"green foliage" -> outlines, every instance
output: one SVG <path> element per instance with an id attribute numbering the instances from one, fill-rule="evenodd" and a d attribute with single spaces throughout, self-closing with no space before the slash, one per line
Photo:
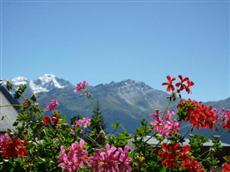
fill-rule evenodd
<path id="1" fill-rule="evenodd" d="M 25 85 L 20 85 L 16 91 L 14 95 L 15 100 L 16 99 L 20 98 L 25 91 L 27 86 Z"/>
<path id="2" fill-rule="evenodd" d="M 128 135 L 127 131 L 123 131 L 122 133 L 118 133 L 117 135 L 111 134 L 108 135 L 108 143 L 117 147 L 123 147 L 128 144 L 128 140 L 130 139 L 129 133 Z"/>
<path id="3" fill-rule="evenodd" d="M 221 142 L 219 138 L 214 136 L 212 139 L 212 144 L 213 144 L 211 148 L 213 152 L 221 150 L 222 148 Z"/>
<path id="4" fill-rule="evenodd" d="M 7 90 L 11 90 L 13 87 L 13 85 L 11 81 L 6 81 L 6 86 Z"/>
<path id="5" fill-rule="evenodd" d="M 204 143 L 208 141 L 208 139 L 203 136 L 199 134 L 194 134 L 196 135 L 190 135 L 189 140 L 189 144 L 190 144 L 192 148 L 192 152 L 194 156 L 196 156 L 200 155 L 202 150 L 200 149 L 202 148 Z"/>
<path id="6" fill-rule="evenodd" d="M 100 132 L 102 130 L 104 130 L 105 132 L 106 127 L 105 125 L 103 116 L 101 110 L 99 102 L 97 101 L 93 109 L 93 114 L 92 116 L 90 129 L 93 130 L 97 130 L 95 131 Z"/>

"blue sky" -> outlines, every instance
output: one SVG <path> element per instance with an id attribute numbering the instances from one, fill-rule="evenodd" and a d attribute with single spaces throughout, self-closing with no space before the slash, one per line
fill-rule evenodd
<path id="1" fill-rule="evenodd" d="M 230 96 L 229 45 L 229 1 L 218 0 L 186 1 L 113 1 L 86 1 L 21 1 L 1 0 L 1 78 L 10 79 L 16 76 L 25 76 L 32 80 L 45 73 L 51 73 L 75 83 L 86 79 L 92 85 L 114 81 L 119 81 L 130 78 L 139 81 L 143 81 L 154 88 L 164 90 L 161 85 L 167 74 L 176 76 L 180 74 L 188 76 L 196 83 L 191 97 L 203 101 L 224 99 Z"/>

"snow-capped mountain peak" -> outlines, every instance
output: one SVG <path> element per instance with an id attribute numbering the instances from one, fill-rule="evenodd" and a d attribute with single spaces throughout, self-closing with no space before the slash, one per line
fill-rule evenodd
<path id="1" fill-rule="evenodd" d="M 29 79 L 23 76 L 19 76 L 14 78 L 13 77 L 12 82 L 13 82 L 15 86 L 23 85 L 24 84 L 28 84 L 29 80 Z"/>
<path id="2" fill-rule="evenodd" d="M 57 88 L 63 88 L 66 86 L 64 85 L 63 85 L 57 81 L 58 79 L 55 75 L 51 74 L 45 74 L 41 76 L 40 76 L 37 81 L 38 83 L 40 80 L 41 85 L 46 87 L 53 86 Z"/>
<path id="3" fill-rule="evenodd" d="M 13 83 L 16 87 L 23 84 L 27 85 L 31 91 L 31 92 L 35 93 L 35 94 L 44 92 L 48 92 L 54 89 L 55 88 L 62 89 L 66 87 L 71 85 L 71 83 L 63 79 L 59 78 L 52 74 L 45 74 L 41 76 L 37 78 L 39 79 L 34 80 L 30 80 L 23 76 L 20 76 L 13 79 L 12 80 Z"/>

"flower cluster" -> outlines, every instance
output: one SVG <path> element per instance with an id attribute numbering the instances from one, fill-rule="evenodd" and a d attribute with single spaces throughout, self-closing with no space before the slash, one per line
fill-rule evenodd
<path id="1" fill-rule="evenodd" d="M 187 100 L 181 100 L 177 107 L 178 109 L 178 114 L 180 118 L 192 124 L 190 125 L 197 127 L 198 129 L 201 128 L 208 128 L 212 129 L 216 128 L 216 124 L 215 124 L 218 119 L 218 115 L 214 109 L 213 110 L 212 106 L 207 106 L 200 102 L 198 102 L 194 100 L 189 99 Z"/>
<path id="2" fill-rule="evenodd" d="M 222 111 L 223 115 L 222 120 L 222 124 L 223 128 L 228 129 L 230 130 L 230 110 L 227 110 L 223 109 Z"/>
<path id="3" fill-rule="evenodd" d="M 153 130 L 160 134 L 164 137 L 166 137 L 172 134 L 175 134 L 179 132 L 180 128 L 180 121 L 179 123 L 176 119 L 172 119 L 172 118 L 175 114 L 175 112 L 173 111 L 167 111 L 166 117 L 164 121 L 162 118 L 163 112 L 161 112 L 158 110 L 156 110 L 154 114 L 150 115 L 153 117 L 153 121 L 149 123 L 153 126 Z"/>
<path id="4" fill-rule="evenodd" d="M 82 139 L 78 142 L 72 143 L 70 147 L 66 150 L 63 145 L 62 147 L 61 145 L 60 152 L 60 153 L 58 157 L 58 167 L 62 168 L 65 171 L 72 172 L 76 170 L 78 170 L 84 167 L 84 164 L 88 164 L 88 154 L 87 150 L 84 149 L 85 142 Z"/>
<path id="5" fill-rule="evenodd" d="M 88 82 L 87 81 L 83 81 L 79 83 L 78 83 L 74 89 L 74 92 L 79 92 L 85 90 L 88 86 Z"/>
<path id="6" fill-rule="evenodd" d="M 56 106 L 59 105 L 59 101 L 56 99 L 52 99 L 46 106 L 46 110 L 49 111 L 55 111 Z"/>
<path id="7" fill-rule="evenodd" d="M 166 167 L 166 168 L 170 168 L 175 167 L 180 169 L 181 170 L 187 170 L 190 172 L 205 172 L 204 168 L 202 166 L 198 161 L 194 160 L 190 153 L 189 152 L 191 148 L 192 147 L 188 146 L 181 147 L 179 143 L 170 144 L 164 143 L 163 142 L 162 147 L 160 154 L 159 154 L 162 161 L 162 165 Z"/>
<path id="8" fill-rule="evenodd" d="M 130 172 L 132 169 L 130 164 L 131 160 L 131 159 L 128 155 L 129 147 L 127 146 L 124 147 L 124 151 L 121 147 L 117 148 L 113 146 L 112 147 L 108 144 L 106 144 L 105 148 L 107 149 L 104 151 L 100 149 L 98 149 L 95 155 L 91 157 L 90 158 L 90 167 L 96 172 L 102 172 L 100 171 L 107 172 Z"/>
<path id="9" fill-rule="evenodd" d="M 75 121 L 75 126 L 80 127 L 86 128 L 90 126 L 91 122 L 91 119 L 87 117 L 83 117 L 82 119 L 79 119 Z"/>
<path id="10" fill-rule="evenodd" d="M 173 82 L 177 79 L 174 77 L 172 77 L 168 75 L 166 78 L 167 78 L 167 82 L 162 83 L 163 87 L 165 85 L 167 86 L 166 91 L 169 92 L 174 92 L 175 88 L 177 88 L 177 91 L 175 92 L 179 93 L 184 90 L 189 94 L 192 91 L 190 90 L 191 88 L 194 84 L 188 77 L 184 77 L 181 75 L 178 76 L 179 80 L 179 82 L 177 82 L 174 86 L 174 83 Z"/>
<path id="11" fill-rule="evenodd" d="M 48 116 L 44 116 L 43 119 L 43 123 L 44 125 L 48 125 L 50 123 L 55 126 L 55 124 L 56 126 L 58 122 L 61 117 L 59 114 L 55 114 L 52 118 Z"/>
<path id="12" fill-rule="evenodd" d="M 20 140 L 22 139 L 15 137 L 16 138 L 12 138 L 6 133 L 0 137 L 0 148 L 1 156 L 5 159 L 13 158 L 21 156 L 19 157 L 21 157 L 25 156 L 27 153 L 26 147 L 27 143 L 27 140 Z"/>
<path id="13" fill-rule="evenodd" d="M 224 163 L 222 166 L 222 168 L 221 172 L 229 172 L 230 170 L 230 163 L 226 163 L 228 162 Z"/>

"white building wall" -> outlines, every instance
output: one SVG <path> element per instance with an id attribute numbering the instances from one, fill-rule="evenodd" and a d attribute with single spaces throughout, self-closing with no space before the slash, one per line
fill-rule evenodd
<path id="1" fill-rule="evenodd" d="M 13 128 L 12 124 L 15 122 L 17 116 L 17 112 L 14 107 L 10 106 L 3 107 L 1 106 L 10 105 L 10 103 L 6 98 L 0 90 L 0 131 L 4 131 L 8 128 L 12 129 Z"/>

